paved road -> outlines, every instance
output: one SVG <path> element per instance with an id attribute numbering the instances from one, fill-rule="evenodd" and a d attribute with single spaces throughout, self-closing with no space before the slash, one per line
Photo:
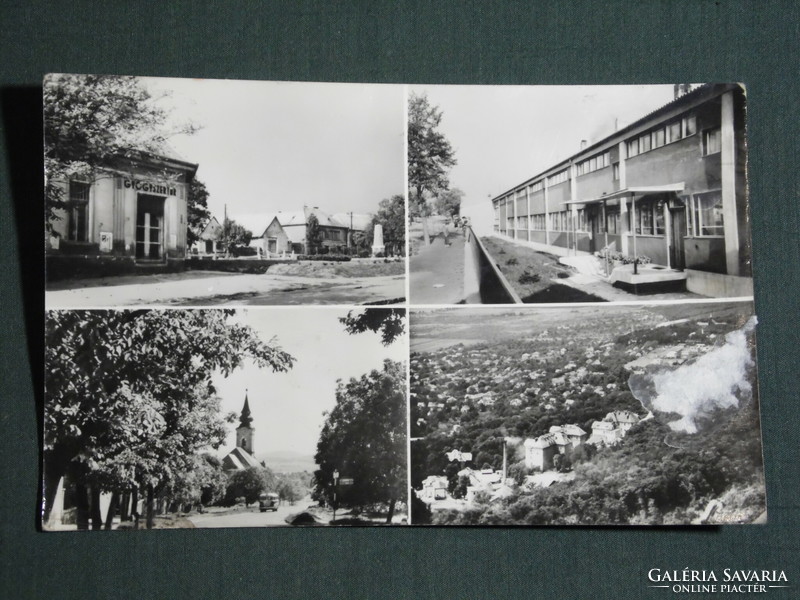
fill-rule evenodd
<path id="1" fill-rule="evenodd" d="M 211 305 L 239 306 L 246 305 L 348 304 L 360 304 L 402 299 L 406 296 L 404 275 L 346 278 L 321 278 L 262 274 L 228 274 L 196 272 L 193 278 L 187 274 L 167 274 L 138 276 L 131 283 L 46 291 L 46 305 L 48 309 L 113 306 L 152 305 L 184 306 Z"/>
<path id="2" fill-rule="evenodd" d="M 456 304 L 464 300 L 464 281 L 465 245 L 463 236 L 459 233 L 454 233 L 449 236 L 450 245 L 446 246 L 441 235 L 437 235 L 427 248 L 423 247 L 418 255 L 411 257 L 409 261 L 410 293 L 411 301 L 417 304 Z"/>
<path id="3" fill-rule="evenodd" d="M 284 520 L 288 515 L 302 511 L 307 504 L 301 502 L 294 505 L 286 504 L 280 506 L 277 511 L 261 513 L 257 507 L 253 507 L 244 512 L 221 514 L 212 512 L 189 516 L 189 520 L 198 528 L 256 527 L 281 526 L 289 526 Z"/>

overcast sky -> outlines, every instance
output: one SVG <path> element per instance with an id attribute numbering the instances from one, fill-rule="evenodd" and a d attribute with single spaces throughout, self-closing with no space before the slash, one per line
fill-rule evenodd
<path id="1" fill-rule="evenodd" d="M 254 328 L 265 343 L 275 336 L 278 346 L 296 358 L 295 366 L 287 373 L 274 373 L 268 369 L 260 369 L 251 363 L 235 371 L 227 379 L 216 373 L 213 380 L 221 399 L 224 413 L 233 412 L 240 414 L 247 388 L 253 418 L 255 455 L 276 451 L 292 451 L 313 457 L 324 419 L 323 411 L 330 411 L 335 405 L 336 379 L 346 381 L 375 369 L 382 369 L 384 359 L 407 362 L 407 337 L 399 338 L 388 346 L 382 346 L 379 335 L 370 332 L 354 335 L 347 334 L 338 318 L 347 315 L 347 309 L 320 307 L 267 308 L 240 310 L 236 318 Z M 235 430 L 238 420 L 230 426 L 226 451 L 235 447 Z"/>
<path id="2" fill-rule="evenodd" d="M 155 96 L 171 90 L 171 97 L 158 100 L 164 108 L 172 107 L 175 119 L 199 124 L 203 129 L 191 136 L 175 136 L 168 141 L 183 159 L 200 164 L 197 175 L 210 191 L 210 210 L 220 221 L 226 202 L 229 216 L 302 210 L 304 204 L 316 206 L 329 213 L 352 211 L 366 213 L 374 212 L 380 200 L 404 192 L 404 104 L 403 87 L 395 85 L 267 82 L 157 78 L 142 78 L 142 82 Z"/>
<path id="3" fill-rule="evenodd" d="M 450 172 L 451 186 L 463 190 L 462 213 L 469 214 L 478 233 L 491 232 L 493 220 L 490 199 L 577 152 L 584 138 L 590 144 L 613 132 L 616 119 L 621 128 L 673 99 L 673 85 L 651 85 L 647 86 L 410 86 L 410 92 L 426 93 L 431 103 L 439 107 L 443 113 L 440 129 L 452 144 L 458 163 Z"/>

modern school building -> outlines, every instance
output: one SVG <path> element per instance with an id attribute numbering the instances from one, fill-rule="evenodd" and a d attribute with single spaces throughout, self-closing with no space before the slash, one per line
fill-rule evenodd
<path id="1" fill-rule="evenodd" d="M 706 84 L 687 92 L 684 86 L 676 86 L 676 99 L 591 145 L 582 144 L 581 151 L 493 198 L 495 233 L 559 254 L 601 253 L 648 261 L 665 271 L 684 272 L 688 290 L 711 296 L 733 296 L 752 295 L 751 247 L 746 177 L 745 92 L 739 84 Z"/>

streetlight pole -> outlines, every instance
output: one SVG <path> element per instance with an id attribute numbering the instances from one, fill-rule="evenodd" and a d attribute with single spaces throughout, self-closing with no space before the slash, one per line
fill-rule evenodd
<path id="1" fill-rule="evenodd" d="M 337 487 L 338 487 L 339 474 L 338 470 L 334 470 L 333 475 L 334 488 L 333 489 L 333 522 L 335 522 L 336 518 L 337 499 L 336 498 Z"/>

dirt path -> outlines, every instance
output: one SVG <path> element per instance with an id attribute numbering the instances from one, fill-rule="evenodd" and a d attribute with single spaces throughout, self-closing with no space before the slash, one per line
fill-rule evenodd
<path id="1" fill-rule="evenodd" d="M 134 281 L 123 284 L 50 291 L 46 292 L 46 305 L 47 309 L 94 307 L 149 305 L 184 306 L 229 305 L 354 304 L 375 303 L 392 300 L 399 301 L 405 297 L 405 276 L 354 277 L 335 277 L 331 278 L 219 273 L 212 275 L 202 271 L 198 277 L 188 277 L 186 273 L 172 275 L 166 274 L 136 277 Z"/>

